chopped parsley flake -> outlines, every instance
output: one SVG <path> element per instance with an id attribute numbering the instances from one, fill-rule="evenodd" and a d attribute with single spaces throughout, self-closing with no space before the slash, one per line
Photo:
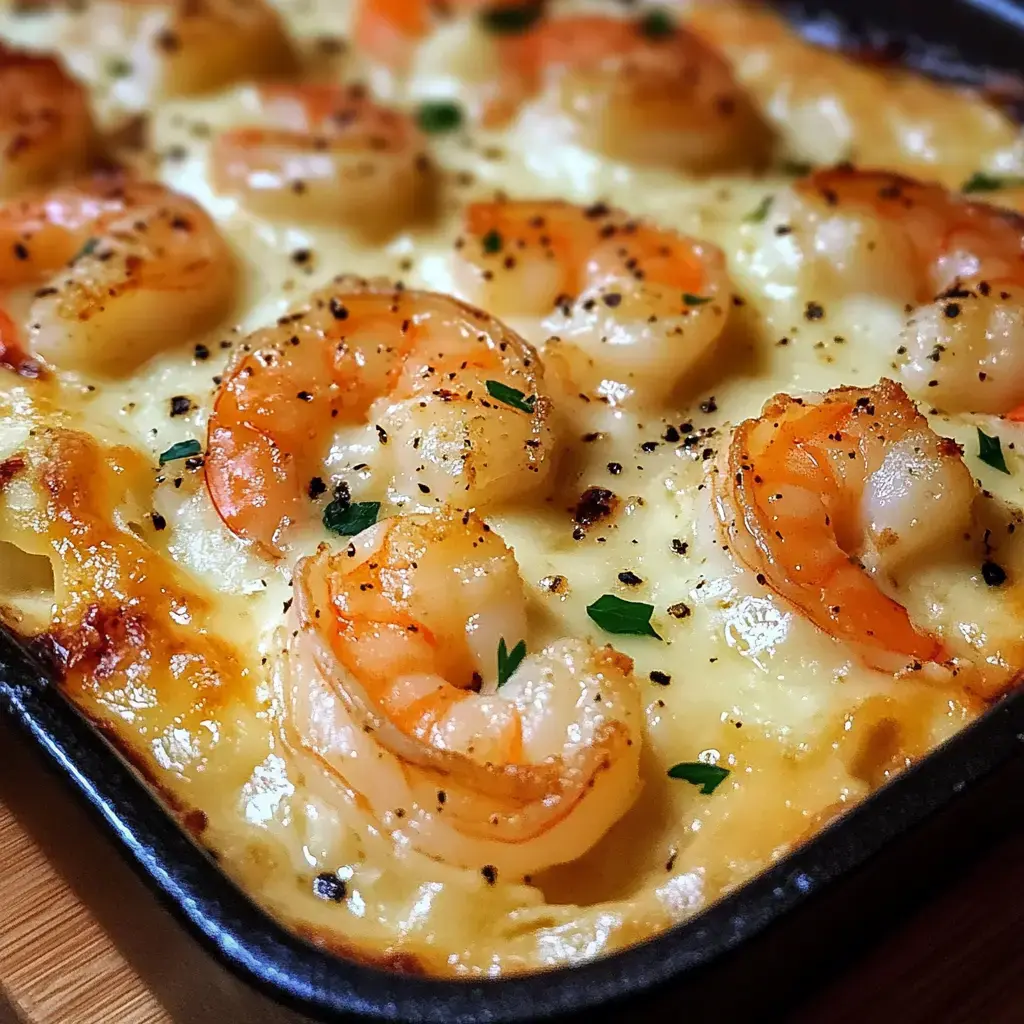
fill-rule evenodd
<path id="1" fill-rule="evenodd" d="M 644 603 L 628 601 L 607 593 L 586 608 L 589 617 L 600 627 L 611 634 L 646 636 L 662 639 L 651 625 L 650 620 L 654 610 L 652 605 Z"/>
<path id="2" fill-rule="evenodd" d="M 498 680 L 497 684 L 499 688 L 506 683 L 519 666 L 525 657 L 527 648 L 525 640 L 520 641 L 509 651 L 503 636 L 499 642 L 497 653 L 497 664 Z"/>
<path id="3" fill-rule="evenodd" d="M 199 455 L 202 451 L 202 447 L 199 441 L 194 439 L 178 442 L 172 445 L 165 451 L 159 455 L 159 463 L 161 466 L 169 462 L 176 461 Z"/>
<path id="4" fill-rule="evenodd" d="M 761 201 L 756 208 L 749 213 L 743 218 L 746 223 L 762 223 L 766 221 L 774 201 L 774 195 L 766 195 Z"/>
<path id="5" fill-rule="evenodd" d="M 351 503 L 344 497 L 334 498 L 325 508 L 322 519 L 324 525 L 327 530 L 341 536 L 352 536 L 360 533 L 377 522 L 381 502 L 361 502 Z"/>
<path id="6" fill-rule="evenodd" d="M 675 765 L 668 770 L 667 774 L 670 778 L 683 780 L 700 787 L 700 792 L 705 795 L 710 795 L 731 772 L 717 765 L 701 762 L 683 762 Z"/>
<path id="7" fill-rule="evenodd" d="M 499 401 L 515 409 L 529 414 L 533 414 L 537 395 L 526 396 L 523 392 L 494 380 L 486 380 L 486 386 L 488 394 Z"/>
<path id="8" fill-rule="evenodd" d="M 108 61 L 107 68 L 107 72 L 110 77 L 115 78 L 122 78 L 131 74 L 133 70 L 132 64 L 124 58 L 115 56 Z"/>
<path id="9" fill-rule="evenodd" d="M 650 39 L 662 39 L 672 35 L 675 31 L 675 23 L 670 14 L 663 9 L 657 8 L 646 13 L 637 24 L 641 34 Z"/>
<path id="10" fill-rule="evenodd" d="M 1017 176 L 999 176 L 990 174 L 983 171 L 977 171 L 961 185 L 961 191 L 966 194 L 995 191 L 1005 188 L 1024 185 L 1024 178 Z"/>
<path id="11" fill-rule="evenodd" d="M 495 34 L 518 34 L 526 32 L 543 14 L 542 3 L 537 0 L 518 4 L 498 4 L 484 9 L 480 15 L 480 22 L 486 30 Z"/>
<path id="12" fill-rule="evenodd" d="M 463 119 L 462 111 L 458 104 L 448 101 L 429 101 L 421 104 L 417 109 L 416 116 L 417 123 L 422 130 L 430 134 L 438 134 L 450 132 L 456 130 L 461 126 Z"/>
<path id="13" fill-rule="evenodd" d="M 987 465 L 1005 474 L 1010 475 L 1001 446 L 1001 441 L 999 437 L 986 435 L 979 427 L 977 430 L 979 445 L 978 457 Z"/>
<path id="14" fill-rule="evenodd" d="M 501 251 L 503 242 L 501 234 L 496 230 L 492 229 L 485 234 L 481 240 L 482 247 L 485 253 L 490 254 L 495 254 Z"/>
<path id="15" fill-rule="evenodd" d="M 782 161 L 780 170 L 785 174 L 799 177 L 803 177 L 808 175 L 814 170 L 814 166 L 811 162 L 789 159 Z"/>
<path id="16" fill-rule="evenodd" d="M 697 306 L 706 304 L 712 301 L 712 297 L 695 295 L 691 293 L 682 293 L 682 299 L 683 303 L 688 306 Z"/>
<path id="17" fill-rule="evenodd" d="M 96 237 L 90 237 L 85 242 L 81 248 L 72 258 L 71 262 L 74 262 L 83 257 L 91 255 L 96 249 L 100 240 Z"/>

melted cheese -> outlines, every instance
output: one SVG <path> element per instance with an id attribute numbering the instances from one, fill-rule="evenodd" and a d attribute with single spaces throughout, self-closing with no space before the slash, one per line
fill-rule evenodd
<path id="1" fill-rule="evenodd" d="M 51 601 L 70 612 L 127 588 L 152 616 L 168 615 L 193 638 L 162 685 L 78 636 L 58 640 L 85 645 L 67 686 L 88 714 L 104 722 L 178 808 L 203 811 L 202 839 L 247 891 L 294 927 L 343 952 L 441 973 L 491 975 L 574 963 L 642 939 L 688 916 L 739 884 L 969 721 L 982 705 L 962 691 L 874 671 L 775 597 L 721 549 L 704 475 L 733 423 L 758 413 L 768 395 L 874 382 L 888 372 L 904 311 L 877 297 L 804 294 L 799 286 L 800 253 L 776 216 L 750 217 L 790 179 L 739 175 L 692 181 L 674 172 L 639 169 L 585 151 L 531 114 L 501 132 L 467 131 L 431 138 L 433 157 L 446 173 L 437 222 L 372 247 L 328 225 L 298 226 L 258 219 L 208 184 L 209 136 L 254 116 L 255 89 L 243 84 L 206 98 L 152 102 L 142 57 L 132 73 L 110 78 L 109 57 L 126 52 L 117 22 L 93 37 L 87 9 L 2 17 L 0 33 L 21 44 L 58 47 L 93 88 L 100 121 L 114 127 L 138 109 L 151 113 L 151 153 L 140 158 L 161 181 L 198 199 L 216 219 L 245 272 L 235 323 L 159 355 L 126 380 L 60 374 L 58 384 L 0 380 L 0 460 L 29 456 L 38 480 L 55 480 L 49 497 L 16 476 L 3 488 L 0 597 L 7 617 L 28 634 L 48 627 Z M 558 484 L 549 496 L 492 514 L 491 523 L 513 548 L 530 593 L 531 628 L 537 645 L 567 635 L 607 642 L 585 608 L 605 592 L 651 604 L 661 640 L 615 636 L 615 646 L 633 659 L 646 710 L 641 795 L 627 815 L 583 859 L 529 879 L 486 878 L 394 845 L 367 813 L 279 740 L 269 685 L 294 563 L 269 564 L 226 530 L 211 505 L 199 471 L 178 462 L 157 470 L 157 456 L 177 441 L 204 438 L 216 381 L 240 338 L 340 272 L 397 277 L 411 286 L 452 291 L 451 257 L 463 204 L 501 190 L 515 197 L 599 198 L 723 247 L 737 298 L 726 333 L 664 407 L 637 409 L 581 399 L 571 388 L 556 397 L 562 432 Z M 860 110 L 850 93 L 884 77 L 782 37 L 738 59 L 740 77 L 767 93 L 766 110 L 783 127 L 790 156 L 821 161 L 856 154 L 871 163 L 875 112 Z M 876 155 L 890 166 L 929 171 L 954 183 L 977 166 L 1020 174 L 1020 138 L 1006 122 L 974 100 L 957 99 L 956 117 L 985 127 L 964 139 L 949 137 L 947 97 L 935 86 L 912 83 L 912 104 L 891 116 Z M 403 104 L 424 97 L 457 97 L 472 108 L 488 42 L 463 25 L 444 30 L 423 50 L 405 86 L 373 70 L 373 88 Z M 987 417 L 935 417 L 932 425 L 964 444 L 970 469 L 993 495 L 993 529 L 1013 522 L 1024 472 L 1018 427 Z M 1014 629 L 1009 597 L 984 587 L 978 566 L 953 563 L 930 568 L 907 597 L 921 622 L 944 621 L 959 607 L 964 635 Z M 374 433 L 362 428 L 338 432 L 327 464 L 331 481 L 347 480 L 356 499 L 385 498 L 373 469 Z M 349 17 L 336 0 L 282 0 L 277 4 L 309 55 Z M 793 46 L 833 92 L 795 98 L 771 77 Z M 589 486 L 608 488 L 622 500 L 618 515 L 575 535 L 571 509 Z M 674 763 L 696 759 L 730 768 L 729 778 L 709 797 L 665 774 Z M 976 425 L 1002 436 L 1011 476 L 998 473 L 977 459 Z M 122 544 L 136 567 L 132 583 L 108 578 L 103 549 Z M 312 878 L 336 871 L 348 893 L 340 905 L 313 897 Z M 80 569 L 57 568 L 56 600 L 49 588 L 55 542 L 81 551 Z M 109 617 L 93 622 L 94 633 L 129 637 L 147 623 Z M 548 333 L 541 322 L 522 319 L 510 324 L 542 350 Z M 360 75 L 359 56 L 333 59 L 332 74 Z M 104 691 L 104 676 L 119 672 L 136 690 Z M 311 527 L 295 553 L 311 552 L 324 537 Z M 188 396 L 189 411 L 172 417 L 171 397 Z M 1005 549 L 1004 565 L 1024 564 L 1015 547 Z M 809 300 L 826 307 L 820 319 L 806 316 Z"/>

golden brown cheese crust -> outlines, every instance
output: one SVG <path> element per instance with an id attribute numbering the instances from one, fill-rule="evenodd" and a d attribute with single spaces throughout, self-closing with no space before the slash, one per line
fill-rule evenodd
<path id="1" fill-rule="evenodd" d="M 202 810 L 202 785 L 238 758 L 244 732 L 261 709 L 249 679 L 252 671 L 237 649 L 218 636 L 211 599 L 178 574 L 170 562 L 114 518 L 144 504 L 151 486 L 151 468 L 136 450 L 125 447 L 106 448 L 87 435 L 67 430 L 42 428 L 25 456 L 5 460 L 4 477 L 27 483 L 41 504 L 26 526 L 44 539 L 55 565 L 57 609 L 45 638 L 63 674 L 65 691 L 107 734 L 116 737 L 147 777 L 185 811 Z"/>

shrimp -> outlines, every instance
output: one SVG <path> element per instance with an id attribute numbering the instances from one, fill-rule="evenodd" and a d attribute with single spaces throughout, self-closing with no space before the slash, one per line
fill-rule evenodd
<path id="1" fill-rule="evenodd" d="M 155 75 L 154 92 L 165 97 L 185 96 L 214 91 L 236 81 L 291 73 L 298 67 L 297 55 L 279 14 L 268 0 L 128 0 L 128 8 L 154 8 L 158 17 L 153 23 L 155 30 L 143 32 L 141 41 L 149 50 L 143 63 L 150 64 Z M 98 20 L 109 19 L 109 15 L 98 13 Z"/>
<path id="2" fill-rule="evenodd" d="M 211 161 L 212 180 L 217 191 L 237 196 L 255 212 L 282 219 L 347 224 L 374 234 L 386 234 L 409 221 L 429 207 L 433 179 L 425 139 L 408 115 L 375 103 L 362 87 L 307 84 L 262 86 L 259 94 L 266 127 L 244 127 L 221 133 L 214 143 Z"/>
<path id="3" fill-rule="evenodd" d="M 927 176 L 943 175 L 944 185 L 955 186 L 980 167 L 1020 172 L 1024 155 L 1018 127 L 1013 120 L 972 92 L 941 84 L 922 75 L 893 67 L 883 68 L 805 41 L 785 20 L 762 5 L 724 0 L 702 0 L 691 13 L 686 27 L 728 58 L 736 77 L 778 137 L 780 155 L 821 166 L 845 160 Z"/>
<path id="4" fill-rule="evenodd" d="M 357 0 L 352 28 L 353 36 L 361 53 L 396 70 L 404 70 L 408 67 L 417 46 L 443 18 L 452 14 L 462 14 L 489 8 L 520 6 L 517 0 L 454 0 L 441 4 L 427 0 Z"/>
<path id="5" fill-rule="evenodd" d="M 866 661 L 875 667 L 897 671 L 910 662 L 943 662 L 947 655 L 943 641 L 916 628 L 904 607 L 883 592 L 885 577 L 902 566 L 940 555 L 969 527 L 975 487 L 957 444 L 936 434 L 898 383 L 885 379 L 870 389 L 846 387 L 802 399 L 780 394 L 769 400 L 759 416 L 736 427 L 713 475 L 714 503 L 723 539 L 733 556 L 767 586 L 829 635 L 859 647 Z"/>
<path id="6" fill-rule="evenodd" d="M 61 62 L 50 56 L 27 53 L 0 43 L 0 196 L 7 198 L 32 186 L 41 187 L 84 171 L 95 150 L 95 130 L 86 89 L 67 73 Z"/>
<path id="7" fill-rule="evenodd" d="M 642 712 L 631 660 L 610 647 L 596 648 L 581 640 L 562 639 L 526 656 L 506 681 L 495 677 L 500 640 L 510 649 L 527 636 L 525 592 L 512 551 L 477 515 L 445 509 L 433 515 L 413 514 L 385 520 L 359 535 L 344 552 L 324 548 L 297 563 L 282 699 L 287 743 L 307 750 L 340 786 L 370 809 L 383 829 L 400 841 L 447 862 L 518 877 L 581 856 L 626 812 L 638 791 Z"/>
<path id="8" fill-rule="evenodd" d="M 302 519 L 310 478 L 322 471 L 333 426 L 371 423 L 382 469 L 390 477 L 390 496 L 396 504 L 436 505 L 451 502 L 467 508 L 507 500 L 537 489 L 549 473 L 553 442 L 550 401 L 545 393 L 542 363 L 530 345 L 491 316 L 444 295 L 377 286 L 351 278 L 342 278 L 313 296 L 304 308 L 248 338 L 241 357 L 224 377 L 209 422 L 206 480 L 213 504 L 229 529 L 274 558 L 282 554 L 282 538 L 289 526 Z"/>
<path id="9" fill-rule="evenodd" d="M 633 19 L 587 14 L 545 18 L 543 4 L 489 5 L 462 1 L 456 10 L 506 6 L 517 30 L 488 34 L 477 45 L 493 45 L 495 72 L 484 108 L 484 122 L 492 126 L 506 123 L 527 104 L 539 99 L 547 133 L 555 123 L 579 144 L 628 163 L 675 167 L 700 172 L 761 163 L 766 155 L 771 135 L 720 56 L 662 12 Z M 357 11 L 355 37 L 369 55 L 401 70 L 409 64 L 413 49 L 434 25 L 429 3 L 366 0 Z"/>
<path id="10" fill-rule="evenodd" d="M 601 204 L 585 208 L 558 201 L 472 203 L 466 210 L 463 233 L 457 243 L 456 279 L 461 290 L 498 315 L 549 316 L 544 325 L 556 336 L 546 344 L 549 357 L 563 359 L 576 386 L 611 396 L 638 393 L 654 399 L 665 397 L 685 373 L 710 349 L 726 325 L 728 282 L 724 256 L 718 247 L 629 219 L 625 214 Z"/>
<path id="11" fill-rule="evenodd" d="M 233 255 L 207 214 L 196 203 L 157 184 L 125 181 L 119 177 L 99 178 L 10 202 L 0 208 L 0 289 L 41 284 L 32 297 L 28 318 L 30 348 L 35 354 L 63 368 L 116 375 L 128 373 L 158 351 L 211 327 L 228 313 L 235 299 L 236 271 Z"/>
<path id="12" fill-rule="evenodd" d="M 530 31 L 501 37 L 498 44 L 503 72 L 501 108 L 512 109 L 535 97 L 571 126 L 571 134 L 580 144 L 622 161 L 705 172 L 763 163 L 771 136 L 723 59 L 695 36 L 663 16 L 627 20 L 598 14 L 541 19 Z"/>
<path id="13" fill-rule="evenodd" d="M 1005 413 L 1024 403 L 1024 218 L 1020 214 L 968 199 L 937 184 L 923 183 L 893 173 L 841 167 L 818 172 L 797 183 L 783 215 L 788 217 L 807 260 L 815 285 L 842 292 L 861 291 L 917 307 L 900 337 L 896 364 L 903 382 L 914 393 L 949 412 Z"/>

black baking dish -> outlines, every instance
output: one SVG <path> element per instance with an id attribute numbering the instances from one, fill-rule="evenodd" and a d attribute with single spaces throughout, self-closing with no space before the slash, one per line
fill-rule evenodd
<path id="1" fill-rule="evenodd" d="M 119 845 L 128 861 L 179 919 L 230 968 L 274 998 L 315 1018 L 467 1022 L 547 1020 L 666 1020 L 712 1011 L 723 1021 L 754 1012 L 759 1020 L 776 1016 L 796 992 L 866 938 L 879 923 L 1024 809 L 1024 691 L 1003 699 L 982 718 L 776 865 L 692 920 L 625 952 L 572 969 L 499 981 L 461 982 L 392 974 L 336 958 L 295 937 L 258 909 L 178 826 L 135 772 L 63 697 L 43 666 L 0 626 L 0 710 L 16 724 L 52 767 L 71 784 Z M 1024 67 L 1024 8 L 1009 0 L 844 0 L 779 4 L 815 41 L 855 47 L 878 58 L 899 60 L 934 74 L 976 85 L 997 84 L 1001 96 L 1019 100 L 1024 93 L 1007 87 Z"/>

